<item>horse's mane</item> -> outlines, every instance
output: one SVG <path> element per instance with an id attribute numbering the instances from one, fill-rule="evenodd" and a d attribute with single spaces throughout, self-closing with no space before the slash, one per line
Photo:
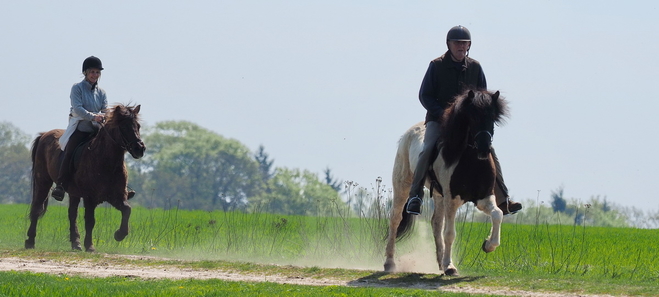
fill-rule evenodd
<path id="1" fill-rule="evenodd" d="M 136 106 L 132 105 L 117 104 L 107 109 L 109 110 L 106 114 L 106 125 L 113 126 L 117 126 L 120 121 L 127 119 L 135 120 L 139 121 L 139 114 L 134 113 L 133 111 Z"/>
<path id="2" fill-rule="evenodd" d="M 500 125 L 504 123 L 509 114 L 507 102 L 504 97 L 499 95 L 497 91 L 495 93 L 485 90 L 476 90 L 470 89 L 455 97 L 455 100 L 446 108 L 442 118 L 440 140 L 443 144 L 445 149 L 450 147 L 454 150 L 465 144 L 470 123 L 474 119 L 491 118 L 496 125 Z M 492 100 L 497 96 L 498 100 Z M 450 152 L 451 155 L 456 152 Z"/>
<path id="3" fill-rule="evenodd" d="M 450 123 L 465 112 L 462 111 L 469 106 L 473 106 L 476 110 L 481 111 L 474 114 L 481 114 L 488 111 L 491 107 L 493 109 L 494 123 L 501 124 L 505 123 L 505 118 L 509 116 L 508 104 L 504 97 L 498 94 L 498 99 L 494 105 L 492 103 L 492 97 L 496 94 L 486 90 L 477 90 L 469 89 L 455 97 L 454 101 L 445 109 L 443 116 L 443 123 Z M 469 95 L 470 91 L 474 93 L 474 97 L 470 99 Z"/>

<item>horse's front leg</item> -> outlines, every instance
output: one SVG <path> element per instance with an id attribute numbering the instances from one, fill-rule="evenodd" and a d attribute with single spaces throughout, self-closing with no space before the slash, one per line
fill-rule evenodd
<path id="1" fill-rule="evenodd" d="M 70 224 L 70 238 L 71 246 L 73 250 L 82 250 L 80 242 L 80 237 L 77 225 L 78 209 L 81 198 L 79 197 L 73 197 L 69 194 L 69 203 L 68 216 Z"/>
<path id="2" fill-rule="evenodd" d="M 483 251 L 487 253 L 494 251 L 500 244 L 500 229 L 503 218 L 503 213 L 496 205 L 496 199 L 494 195 L 490 195 L 489 197 L 485 199 L 479 200 L 477 204 L 477 208 L 483 212 L 491 217 L 492 225 L 490 233 L 488 237 L 484 242 L 482 246 Z"/>
<path id="3" fill-rule="evenodd" d="M 445 275 L 450 276 L 455 276 L 459 275 L 458 271 L 452 262 L 452 248 L 456 235 L 455 221 L 457 210 L 464 203 L 459 195 L 452 198 L 445 198 L 444 202 L 445 212 L 445 217 L 444 240 L 445 247 L 442 262 L 442 267 Z"/>
<path id="4" fill-rule="evenodd" d="M 119 202 L 111 203 L 114 207 L 120 211 L 122 215 L 121 223 L 119 229 L 115 231 L 114 237 L 116 241 L 121 241 L 128 235 L 129 231 L 129 225 L 128 225 L 131 213 L 131 207 L 128 203 L 126 199 Z"/>
<path id="5" fill-rule="evenodd" d="M 433 232 L 436 249 L 436 256 L 437 262 L 439 266 L 440 271 L 444 271 L 442 264 L 445 246 L 444 243 L 445 213 L 444 200 L 444 196 L 438 195 L 434 197 L 434 206 L 435 204 L 433 215 L 431 220 L 431 224 Z"/>
<path id="6" fill-rule="evenodd" d="M 92 235 L 95 224 L 95 209 L 97 205 L 93 202 L 87 202 L 93 200 L 88 198 L 84 199 L 85 212 L 84 216 L 85 222 L 85 228 L 86 232 L 84 240 L 84 245 L 87 252 L 94 252 L 95 248 L 93 245 L 93 239 Z"/>

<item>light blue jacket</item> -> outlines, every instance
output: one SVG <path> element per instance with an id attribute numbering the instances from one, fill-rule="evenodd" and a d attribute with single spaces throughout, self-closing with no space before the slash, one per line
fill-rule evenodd
<path id="1" fill-rule="evenodd" d="M 71 114 L 83 119 L 78 124 L 77 129 L 84 132 L 92 132 L 96 130 L 92 124 L 94 116 L 105 111 L 107 108 L 107 101 L 106 92 L 96 85 L 92 87 L 92 86 L 88 81 L 84 80 L 72 86 L 70 95 L 71 105 Z"/>

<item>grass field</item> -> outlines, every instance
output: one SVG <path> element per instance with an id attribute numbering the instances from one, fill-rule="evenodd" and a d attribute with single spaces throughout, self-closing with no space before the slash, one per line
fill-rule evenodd
<path id="1" fill-rule="evenodd" d="M 241 261 L 288 264 L 318 267 L 337 267 L 381 270 L 384 259 L 383 237 L 386 230 L 387 220 L 347 218 L 327 218 L 257 214 L 170 210 L 135 208 L 131 220 L 131 234 L 122 242 L 113 241 L 113 234 L 119 223 L 119 212 L 112 208 L 98 208 L 94 242 L 99 253 L 140 254 L 188 259 Z M 497 286 L 524 281 L 527 287 L 561 291 L 563 286 L 573 286 L 572 290 L 599 293 L 617 292 L 626 294 L 651 296 L 659 291 L 659 230 L 548 225 L 544 224 L 531 225 L 503 224 L 501 245 L 494 253 L 486 254 L 480 251 L 481 242 L 489 232 L 489 224 L 480 222 L 459 223 L 454 258 L 462 275 L 488 276 L 479 284 Z M 51 205 L 39 226 L 36 251 L 70 251 L 66 207 Z M 28 205 L 1 205 L 0 211 L 0 249 L 21 250 L 26 237 Z M 398 256 L 433 248 L 430 233 L 422 222 L 418 222 L 417 234 L 398 246 Z M 437 268 L 432 254 L 419 261 Z"/>
<path id="2" fill-rule="evenodd" d="M 106 296 L 111 297 L 156 296 L 161 297 L 174 296 L 178 297 L 197 296 L 270 296 L 276 297 L 283 296 L 370 296 L 437 296 L 436 292 L 417 289 L 387 288 L 379 288 L 367 287 L 361 288 L 338 286 L 312 286 L 281 284 L 266 282 L 232 282 L 214 279 L 210 280 L 197 280 L 193 279 L 177 280 L 150 280 L 146 281 L 141 279 L 117 277 L 107 278 L 92 278 L 73 276 L 61 276 L 45 274 L 10 272 L 0 272 L 0 277 L 3 281 L 0 285 L 0 296 L 24 297 L 29 296 L 67 297 L 90 296 L 101 297 Z M 473 296 L 468 294 L 460 293 L 443 293 L 442 296 L 452 297 Z"/>

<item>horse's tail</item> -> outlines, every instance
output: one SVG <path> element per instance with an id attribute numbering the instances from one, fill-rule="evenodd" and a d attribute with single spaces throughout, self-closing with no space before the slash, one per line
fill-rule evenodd
<path id="1" fill-rule="evenodd" d="M 407 203 L 406 203 L 403 209 L 402 215 L 402 219 L 397 229 L 396 240 L 400 241 L 401 240 L 409 236 L 412 232 L 411 232 L 414 228 L 415 216 L 408 213 L 404 210 L 407 208 Z"/>
<path id="2" fill-rule="evenodd" d="M 36 160 L 38 147 L 41 139 L 44 133 L 42 133 L 37 136 L 33 142 L 31 149 L 31 161 L 32 159 L 31 178 L 32 202 L 34 203 L 34 196 L 37 191 L 36 186 L 36 176 L 37 172 L 36 167 Z M 47 197 L 43 204 L 44 205 L 43 210 L 39 215 L 40 218 L 45 214 L 48 204 L 48 200 Z M 30 207 L 30 213 L 32 210 L 32 203 Z"/>
<path id="3" fill-rule="evenodd" d="M 34 165 L 36 157 L 36 153 L 42 134 L 41 134 L 37 136 L 33 142 L 31 149 L 31 157 L 33 165 L 33 166 L 33 170 L 34 168 Z M 34 174 L 34 169 L 32 173 Z"/>

